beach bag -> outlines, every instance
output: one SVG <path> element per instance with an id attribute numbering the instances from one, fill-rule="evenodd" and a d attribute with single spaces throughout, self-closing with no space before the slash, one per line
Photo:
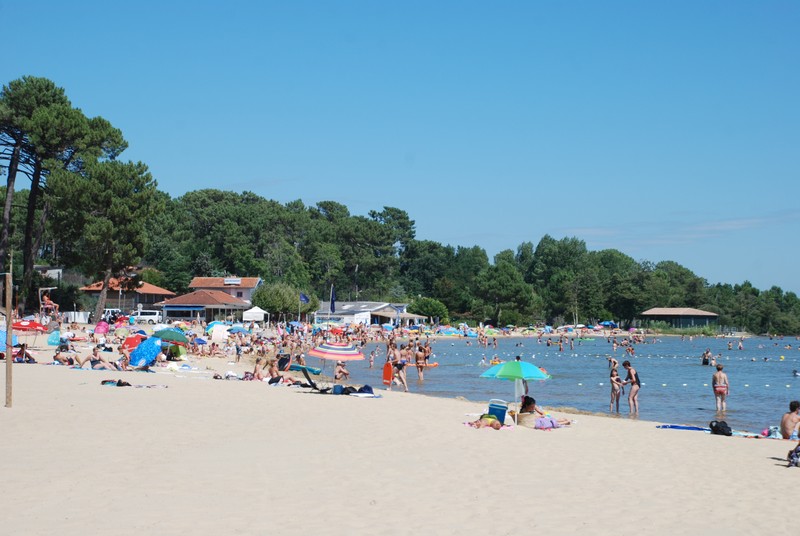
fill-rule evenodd
<path id="1" fill-rule="evenodd" d="M 795 467 L 800 466 L 800 443 L 793 450 L 789 451 L 787 458 L 789 463 L 788 467 Z"/>
<path id="2" fill-rule="evenodd" d="M 709 428 L 711 429 L 711 433 L 717 435 L 732 436 L 732 430 L 728 424 L 724 421 L 711 421 L 709 424 Z"/>
<path id="3" fill-rule="evenodd" d="M 372 387 L 368 385 L 365 385 L 360 388 L 359 388 L 357 392 L 359 393 L 374 394 Z"/>

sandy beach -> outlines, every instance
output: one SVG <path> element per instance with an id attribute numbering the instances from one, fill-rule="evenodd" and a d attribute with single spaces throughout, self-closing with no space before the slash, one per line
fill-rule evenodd
<path id="1" fill-rule="evenodd" d="M 232 367 L 223 360 L 204 360 L 197 371 L 121 372 L 77 370 L 56 366 L 14 364 L 14 408 L 0 410 L 0 491 L 7 505 L 0 510 L 0 525 L 4 534 L 414 534 L 572 534 L 581 529 L 590 534 L 713 534 L 790 533 L 795 525 L 787 495 L 800 478 L 800 469 L 787 469 L 784 458 L 793 442 L 711 436 L 703 433 L 655 429 L 655 423 L 584 415 L 567 416 L 578 421 L 571 427 L 552 431 L 473 429 L 462 424 L 485 409 L 485 404 L 379 390 L 378 400 L 315 394 L 306 389 L 247 382 L 212 380 L 204 368 L 245 371 L 247 366 Z M 133 384 L 167 386 L 148 388 L 102 386 L 101 380 L 120 378 Z"/>

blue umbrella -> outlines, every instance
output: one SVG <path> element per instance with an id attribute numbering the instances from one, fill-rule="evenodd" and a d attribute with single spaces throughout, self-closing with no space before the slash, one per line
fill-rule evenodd
<path id="1" fill-rule="evenodd" d="M 6 336 L 6 331 L 2 330 L 0 330 L 0 343 L 4 343 L 6 340 L 7 334 Z M 17 336 L 12 334 L 12 346 L 17 346 L 19 343 Z"/>
<path id="2" fill-rule="evenodd" d="M 155 361 L 156 357 L 161 351 L 161 339 L 156 337 L 152 337 L 145 340 L 137 346 L 131 354 L 130 363 L 131 366 L 136 367 L 146 366 L 151 364 Z"/>
<path id="3" fill-rule="evenodd" d="M 288 324 L 294 327 L 298 327 L 298 328 L 303 326 L 303 324 L 297 321 L 292 321 Z"/>
<path id="4" fill-rule="evenodd" d="M 199 345 L 203 345 L 208 344 L 206 340 L 202 338 L 198 337 L 194 339 L 194 342 Z"/>
<path id="5" fill-rule="evenodd" d="M 249 333 L 246 329 L 237 326 L 237 327 L 230 328 L 227 332 L 231 334 L 242 333 Z"/>
<path id="6" fill-rule="evenodd" d="M 206 333 L 211 333 L 211 332 L 216 325 L 224 325 L 225 323 L 221 321 L 213 321 L 207 325 L 206 329 Z"/>

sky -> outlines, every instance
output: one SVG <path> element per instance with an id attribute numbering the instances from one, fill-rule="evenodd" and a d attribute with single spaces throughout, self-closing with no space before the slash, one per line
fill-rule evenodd
<path id="1" fill-rule="evenodd" d="M 676 261 L 712 284 L 750 282 L 761 290 L 775 286 L 800 294 L 797 272 L 800 259 L 800 37 L 800 3 L 792 1 L 418 1 L 261 2 L 149 1 L 125 2 L 0 1 L 4 51 L 0 64 L 0 84 L 28 75 L 51 78 L 89 116 L 102 116 L 122 131 L 130 146 L 120 158 L 147 163 L 160 188 L 174 197 L 202 188 L 247 191 L 284 203 L 300 198 L 308 207 L 325 200 L 341 202 L 356 216 L 388 206 L 404 209 L 416 223 L 416 237 L 456 246 L 482 246 L 490 256 L 546 236 L 582 238 L 590 250 L 616 249 L 639 261 Z"/>

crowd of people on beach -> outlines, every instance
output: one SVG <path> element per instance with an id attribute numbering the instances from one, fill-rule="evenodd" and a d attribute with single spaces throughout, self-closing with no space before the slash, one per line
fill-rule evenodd
<path id="1" fill-rule="evenodd" d="M 316 329 L 309 323 L 276 323 L 265 329 L 252 324 L 221 339 L 212 339 L 205 334 L 208 327 L 204 322 L 195 321 L 184 327 L 188 342 L 185 346 L 187 355 L 200 358 L 219 357 L 238 363 L 247 356 L 254 360 L 253 369 L 237 379 L 264 381 L 272 384 L 307 385 L 304 380 L 289 373 L 291 365 L 306 366 L 305 355 L 310 349 L 326 342 L 347 342 L 363 348 L 369 343 L 381 342 L 385 344 L 386 362 L 393 372 L 386 388 L 401 387 L 405 392 L 409 390 L 407 371 L 410 367 L 416 368 L 418 381 L 423 381 L 433 352 L 432 340 L 416 334 L 372 329 L 368 326 L 359 325 L 348 328 Z M 63 339 L 53 356 L 53 362 L 65 366 L 114 371 L 136 370 L 130 364 L 130 349 L 124 345 L 124 335 L 116 336 L 113 330 L 106 334 L 93 332 L 85 326 L 58 322 L 60 313 L 52 304 L 40 320 L 59 324 Z M 631 362 L 636 356 L 635 345 L 657 343 L 658 339 L 635 333 L 614 333 L 604 334 L 605 341 L 611 346 L 612 355 L 608 356 L 610 393 L 609 412 L 620 413 L 620 400 L 627 395 L 629 413 L 635 417 L 639 412 L 639 395 L 642 385 L 639 372 Z M 731 390 L 730 381 L 721 362 L 723 354 L 714 355 L 708 347 L 700 357 L 702 364 L 715 368 L 711 378 L 711 387 L 718 415 L 725 415 Z M 541 332 L 535 337 L 538 344 L 557 346 L 559 351 L 581 345 L 584 333 L 566 333 L 548 334 Z M 779 433 L 783 439 L 796 439 L 800 428 L 800 402 L 792 401 L 788 412 L 782 416 Z M 527 414 L 539 419 L 547 417 L 527 391 L 520 401 L 522 422 L 528 422 Z M 163 366 L 186 357 L 165 347 L 152 364 L 138 369 Z M 19 363 L 35 363 L 35 359 L 23 343 L 11 357 Z M 337 381 L 347 381 L 351 374 L 344 361 L 335 363 L 332 376 Z M 484 348 L 497 347 L 497 340 L 478 329 L 477 345 Z M 73 346 L 79 341 L 85 341 L 92 345 L 91 353 L 83 357 Z M 379 347 L 369 353 L 369 369 L 380 354 Z M 489 418 L 481 418 L 479 426 L 495 426 Z M 620 364 L 615 355 L 622 349 L 626 359 Z M 735 347 L 742 350 L 744 342 L 740 337 Z M 556 420 L 552 427 L 567 425 Z M 734 349 L 734 341 L 728 341 L 728 349 Z M 620 365 L 625 373 L 621 376 Z M 494 357 L 492 363 L 500 361 Z"/>

